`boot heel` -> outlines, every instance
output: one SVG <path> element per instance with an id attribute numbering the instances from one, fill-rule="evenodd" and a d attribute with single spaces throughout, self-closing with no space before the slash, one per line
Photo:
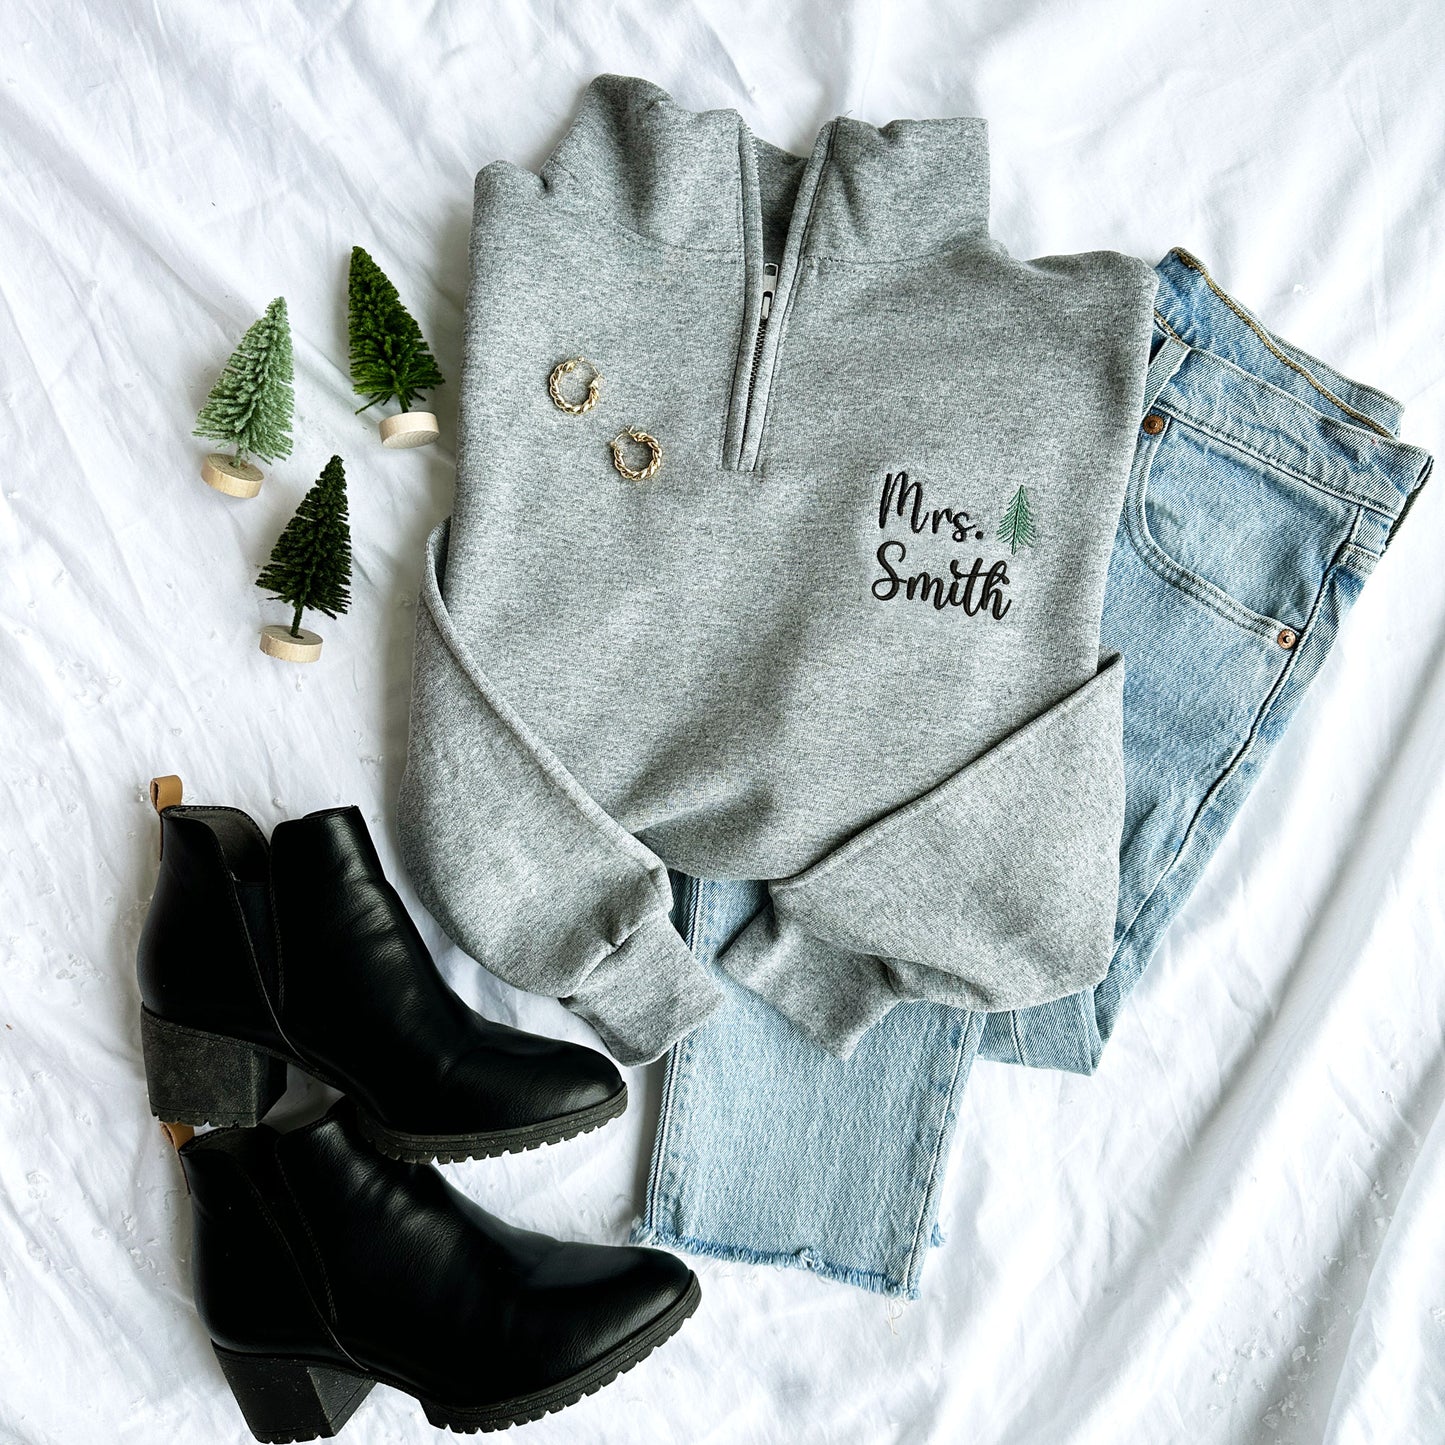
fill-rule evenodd
<path id="1" fill-rule="evenodd" d="M 285 1063 L 243 1042 L 174 1024 L 142 1010 L 142 1043 L 151 1111 L 164 1121 L 201 1125 L 253 1127 L 285 1091 Z"/>
<path id="2" fill-rule="evenodd" d="M 372 1388 L 374 1381 L 365 1375 L 285 1357 L 242 1354 L 213 1343 L 213 1349 L 250 1430 L 257 1440 L 272 1444 L 332 1437 L 342 1428 Z"/>

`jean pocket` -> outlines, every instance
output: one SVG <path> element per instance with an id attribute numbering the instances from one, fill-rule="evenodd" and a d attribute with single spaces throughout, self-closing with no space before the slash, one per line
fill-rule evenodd
<path id="1" fill-rule="evenodd" d="M 1274 462 L 1246 450 L 1181 415 L 1156 407 L 1167 423 L 1157 435 L 1141 432 L 1125 501 L 1124 518 L 1129 539 L 1144 563 L 1179 590 L 1253 633 L 1272 639 L 1284 628 L 1303 632 L 1330 565 L 1355 526 L 1357 506 L 1320 490 Z"/>

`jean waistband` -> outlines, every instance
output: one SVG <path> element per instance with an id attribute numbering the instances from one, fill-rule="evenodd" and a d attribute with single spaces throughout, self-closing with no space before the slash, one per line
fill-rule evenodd
<path id="1" fill-rule="evenodd" d="M 1377 389 L 1352 380 L 1274 334 L 1216 283 L 1200 261 L 1182 248 L 1174 248 L 1157 266 L 1156 320 L 1167 338 L 1151 374 L 1149 404 L 1180 412 L 1198 426 L 1325 491 L 1361 505 L 1397 521 L 1430 471 L 1431 455 L 1396 438 L 1403 410 L 1401 403 Z"/>

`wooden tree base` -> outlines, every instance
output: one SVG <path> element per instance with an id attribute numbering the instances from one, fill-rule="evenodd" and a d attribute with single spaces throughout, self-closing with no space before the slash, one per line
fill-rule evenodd
<path id="1" fill-rule="evenodd" d="M 201 478 L 212 488 L 227 495 L 239 498 L 251 498 L 258 494 L 262 485 L 264 474 L 255 465 L 225 454 L 213 453 L 205 455 L 201 467 Z"/>
<path id="2" fill-rule="evenodd" d="M 434 414 L 423 411 L 410 411 L 383 418 L 378 426 L 382 444 L 389 448 L 413 448 L 434 443 L 439 437 L 439 426 Z"/>
<path id="3" fill-rule="evenodd" d="M 293 635 L 288 626 L 277 624 L 263 626 L 260 637 L 260 649 L 267 655 L 277 659 L 297 663 L 314 662 L 320 656 L 323 640 L 319 634 L 303 628 L 299 630 L 299 635 Z"/>

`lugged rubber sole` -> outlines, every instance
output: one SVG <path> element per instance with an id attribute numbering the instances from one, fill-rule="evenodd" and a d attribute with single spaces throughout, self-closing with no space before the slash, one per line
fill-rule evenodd
<path id="1" fill-rule="evenodd" d="M 357 1120 L 363 1134 L 381 1154 L 408 1163 L 435 1161 L 439 1163 L 459 1162 L 468 1159 L 494 1157 L 513 1152 L 523 1152 L 547 1144 L 560 1142 L 590 1132 L 623 1113 L 627 1106 L 627 1088 L 625 1082 L 616 1094 L 592 1107 L 531 1125 L 464 1136 L 410 1134 L 389 1129 L 357 1106 Z"/>
<path id="2" fill-rule="evenodd" d="M 255 1438 L 272 1445 L 332 1437 L 343 1427 L 375 1383 L 387 1384 L 418 1399 L 430 1424 L 459 1433 L 493 1432 L 534 1421 L 576 1403 L 615 1380 L 668 1340 L 697 1309 L 701 1297 L 700 1282 L 691 1274 L 688 1290 L 662 1314 L 582 1371 L 548 1388 L 486 1406 L 459 1406 L 418 1397 L 406 1384 L 393 1378 L 292 1357 L 251 1355 L 212 1345 L 232 1391 Z"/>
<path id="3" fill-rule="evenodd" d="M 259 1045 L 169 1022 L 143 1008 L 141 1019 L 143 1052 L 151 1112 L 163 1121 L 193 1125 L 254 1127 L 285 1091 L 287 1062 L 329 1086 L 348 1093 L 345 1084 L 297 1060 L 286 1058 Z M 587 1133 L 623 1113 L 628 1105 L 625 1082 L 614 1096 L 586 1109 L 519 1127 L 462 1135 L 422 1135 L 393 1130 L 368 1114 L 358 1101 L 356 1119 L 371 1145 L 389 1157 L 411 1163 L 454 1162 L 524 1151 Z"/>

